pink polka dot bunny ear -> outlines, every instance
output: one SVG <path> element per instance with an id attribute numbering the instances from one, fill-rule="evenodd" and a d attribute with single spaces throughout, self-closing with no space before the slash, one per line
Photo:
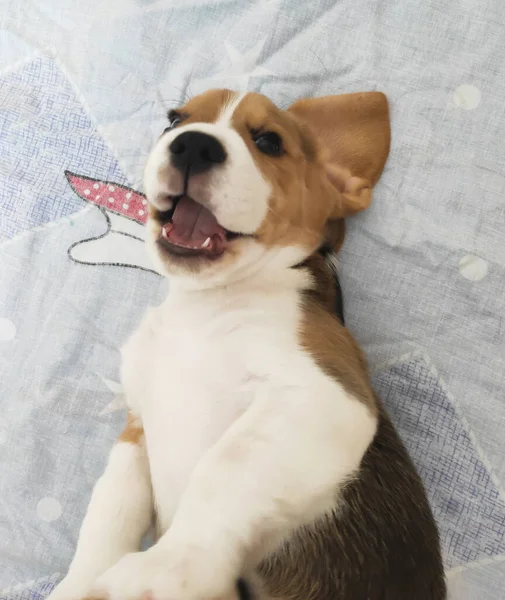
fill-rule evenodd
<path id="1" fill-rule="evenodd" d="M 144 195 L 132 189 L 113 182 L 102 181 L 79 175 L 66 171 L 65 174 L 68 181 L 75 193 L 84 200 L 103 208 L 108 211 L 128 218 L 142 225 L 146 224 L 147 218 L 147 201 Z"/>

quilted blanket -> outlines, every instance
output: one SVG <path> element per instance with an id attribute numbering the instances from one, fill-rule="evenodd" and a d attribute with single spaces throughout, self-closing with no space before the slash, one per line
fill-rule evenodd
<path id="1" fill-rule="evenodd" d="M 164 125 L 166 109 L 211 86 L 260 91 L 284 107 L 300 96 L 381 89 L 391 101 L 393 143 L 391 154 L 370 210 L 350 221 L 347 241 L 340 259 L 348 325 L 366 350 L 378 394 L 383 398 L 424 479 L 440 529 L 452 600 L 505 600 L 505 322 L 505 36 L 503 0 L 71 0 L 0 0 L 0 600 L 43 599 L 67 570 L 93 484 L 102 471 L 109 450 L 125 418 L 118 372 L 119 349 L 148 305 L 157 304 L 170 288 L 152 269 L 142 243 L 146 211 L 140 178 L 147 152 Z"/>

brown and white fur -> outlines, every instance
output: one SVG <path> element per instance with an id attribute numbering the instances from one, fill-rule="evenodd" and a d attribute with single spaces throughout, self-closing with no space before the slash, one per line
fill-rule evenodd
<path id="1" fill-rule="evenodd" d="M 159 270 L 170 278 L 170 292 L 164 305 L 150 310 L 123 350 L 122 376 L 129 409 L 128 424 L 111 452 L 108 466 L 94 490 L 68 574 L 49 599 L 76 600 L 86 597 L 115 600 L 229 600 L 237 597 L 237 581 L 242 577 L 253 583 L 253 597 L 292 600 L 442 600 L 446 597 L 437 530 L 418 475 L 372 388 L 364 358 L 354 339 L 333 314 L 331 272 L 318 251 L 325 242 L 339 248 L 343 237 L 343 219 L 369 206 L 373 186 L 381 174 L 389 149 L 388 103 L 381 93 L 356 94 L 298 101 L 285 112 L 260 95 L 214 90 L 193 99 L 172 115 L 172 126 L 160 137 L 147 163 L 144 186 L 150 205 L 148 245 Z M 183 194 L 212 212 L 225 236 L 211 238 L 192 250 L 170 242 L 174 203 Z M 194 172 L 175 168 L 169 147 L 181 134 L 196 131 L 217 140 L 224 151 L 214 164 Z M 159 539 L 151 549 L 138 553 L 140 542 L 155 518 Z"/>

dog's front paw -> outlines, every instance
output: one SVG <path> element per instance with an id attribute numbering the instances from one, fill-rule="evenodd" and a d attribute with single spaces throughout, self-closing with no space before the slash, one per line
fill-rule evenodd
<path id="1" fill-rule="evenodd" d="M 70 576 L 66 576 L 53 590 L 45 600 L 81 600 L 86 594 L 89 587 L 89 581 L 84 579 L 75 578 Z"/>
<path id="2" fill-rule="evenodd" d="M 164 577 L 162 565 L 158 563 L 150 551 L 129 554 L 120 559 L 118 563 L 105 572 L 94 584 L 87 595 L 85 600 L 149 600 L 154 597 L 154 591 L 160 589 L 164 583 L 160 580 Z"/>
<path id="3" fill-rule="evenodd" d="M 234 581 L 223 586 L 218 577 L 207 578 L 204 574 L 209 572 L 204 564 L 200 571 L 192 560 L 182 558 L 176 561 L 153 549 L 144 552 L 135 553 L 126 556 L 99 578 L 86 597 L 86 600 L 238 600 L 236 587 Z"/>

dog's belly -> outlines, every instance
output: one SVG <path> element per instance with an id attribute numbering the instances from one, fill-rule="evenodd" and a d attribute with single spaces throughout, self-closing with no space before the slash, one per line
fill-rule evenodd
<path id="1" fill-rule="evenodd" d="M 268 370 L 273 362 L 264 349 L 273 347 L 264 340 L 263 332 L 270 330 L 244 322 L 244 315 L 227 318 L 225 314 L 203 322 L 200 312 L 182 315 L 183 309 L 178 308 L 179 319 L 164 323 L 160 322 L 159 309 L 151 312 L 123 350 L 122 378 L 129 406 L 142 420 L 149 457 L 152 482 L 160 528 L 164 531 L 169 527 L 181 497 L 200 458 L 248 407 L 261 386 L 268 385 Z M 262 350 L 257 349 L 259 343 Z"/>
<path id="2" fill-rule="evenodd" d="M 151 471 L 151 477 L 157 510 L 158 524 L 163 532 L 169 527 L 181 496 L 188 485 L 191 474 L 202 456 L 223 434 L 229 427 L 245 410 L 252 400 L 254 394 L 254 390 L 225 387 L 211 384 L 216 382 L 200 381 L 193 375 L 193 382 L 185 381 L 184 387 L 168 385 L 167 394 L 161 407 L 155 399 L 156 410 L 146 409 L 142 414 Z M 166 375 L 176 382 L 179 378 L 172 372 L 168 371 Z M 174 391 L 173 399 L 169 396 Z"/>

